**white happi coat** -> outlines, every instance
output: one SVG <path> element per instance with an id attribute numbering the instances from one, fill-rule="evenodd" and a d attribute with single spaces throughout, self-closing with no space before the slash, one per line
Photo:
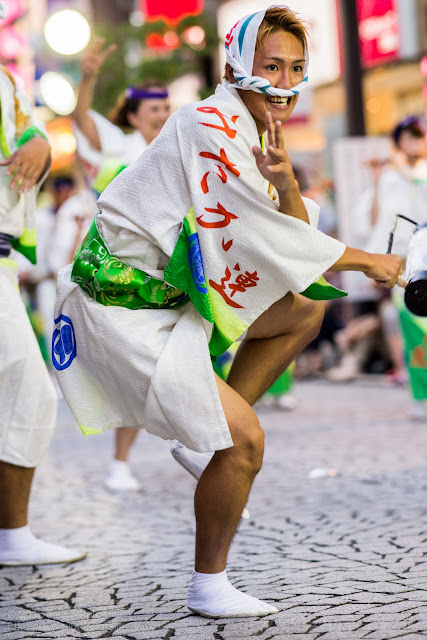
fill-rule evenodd
<path id="1" fill-rule="evenodd" d="M 259 142 L 256 126 L 238 93 L 231 87 L 218 86 L 215 95 L 201 102 L 186 105 L 169 118 L 160 135 L 134 164 L 116 177 L 99 198 L 98 228 L 110 252 L 124 263 L 161 279 L 175 248 L 187 213 L 193 207 L 199 236 L 200 250 L 214 303 L 231 304 L 244 326 L 248 326 L 264 311 L 288 292 L 302 292 L 339 259 L 345 249 L 343 244 L 316 231 L 318 208 L 314 202 L 305 199 L 311 225 L 279 212 L 257 167 L 251 148 Z M 232 446 L 232 441 L 222 409 L 211 364 L 208 343 L 212 327 L 200 315 L 191 301 L 177 309 L 132 309 L 103 305 L 89 297 L 70 277 L 71 265 L 60 271 L 55 316 L 72 338 L 64 361 L 57 372 L 58 381 L 65 397 L 84 433 L 93 433 L 117 426 L 139 427 L 167 439 L 177 439 L 194 450 L 211 451 Z M 257 275 L 248 284 L 231 287 L 233 280 L 227 277 L 227 269 L 239 283 L 245 282 L 244 274 Z"/>
<path id="2" fill-rule="evenodd" d="M 53 434 L 56 418 L 56 394 L 43 361 L 40 350 L 18 290 L 18 265 L 16 261 L 7 257 L 0 257 L 0 460 L 21 467 L 33 468 L 39 464 Z M 32 117 L 31 106 L 26 96 L 15 82 L 13 76 L 0 65 L 0 96 L 2 139 L 0 146 L 0 156 L 2 161 L 16 150 L 16 142 L 26 129 L 36 124 Z M 18 239 L 25 230 L 35 230 L 36 194 L 47 174 L 29 191 L 19 194 L 17 189 L 10 190 L 11 176 L 6 175 L 6 167 L 0 167 L 0 232 Z"/>

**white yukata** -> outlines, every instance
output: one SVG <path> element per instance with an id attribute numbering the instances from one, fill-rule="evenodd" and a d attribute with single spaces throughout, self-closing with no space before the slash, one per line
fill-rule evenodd
<path id="1" fill-rule="evenodd" d="M 233 446 L 231 436 L 223 413 L 209 355 L 218 355 L 270 306 L 291 291 L 298 294 L 311 285 L 343 254 L 346 246 L 316 230 L 318 207 L 313 201 L 305 200 L 311 225 L 279 212 L 255 163 L 251 147 L 260 143 L 254 121 L 234 87 L 221 85 L 214 95 L 201 102 L 186 105 L 170 117 L 159 136 L 133 165 L 118 175 L 103 193 L 98 202 L 101 212 L 96 221 L 103 244 L 97 258 L 124 265 L 120 277 L 125 286 L 137 270 L 166 282 L 189 295 L 181 306 L 170 308 L 127 308 L 118 303 L 101 277 L 101 268 L 92 283 L 79 276 L 73 276 L 81 285 L 71 279 L 72 265 L 65 267 L 59 275 L 55 313 L 54 356 L 58 383 L 82 431 L 87 434 L 118 426 L 139 427 L 166 439 L 176 439 L 196 451 L 213 451 Z M 128 299 L 139 295 L 133 291 Z"/>
<path id="2" fill-rule="evenodd" d="M 14 465 L 31 468 L 37 466 L 48 445 L 54 430 L 56 415 L 56 394 L 50 379 L 18 289 L 18 263 L 7 256 L 0 257 L 0 460 Z M 20 195 L 16 189 L 10 190 L 11 176 L 6 176 L 7 167 L 0 167 L 0 233 L 20 241 L 26 247 L 34 250 L 36 195 L 44 178 L 32 189 Z M 0 66 L 1 141 L 0 145 L 2 161 L 16 151 L 18 140 L 36 126 L 31 116 L 31 107 L 26 97 L 16 84 L 8 71 Z"/>

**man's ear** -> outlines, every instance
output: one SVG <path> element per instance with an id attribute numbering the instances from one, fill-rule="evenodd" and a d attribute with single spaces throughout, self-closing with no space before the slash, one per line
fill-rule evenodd
<path id="1" fill-rule="evenodd" d="M 236 80 L 234 76 L 234 71 L 232 67 L 227 63 L 226 62 L 225 71 L 225 76 L 228 81 L 233 84 L 236 83 Z"/>

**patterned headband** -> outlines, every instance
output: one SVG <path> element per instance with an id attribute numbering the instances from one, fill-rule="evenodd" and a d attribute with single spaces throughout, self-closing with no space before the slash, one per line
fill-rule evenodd
<path id="1" fill-rule="evenodd" d="M 147 89 L 139 89 L 135 87 L 129 86 L 125 91 L 125 97 L 128 99 L 134 99 L 138 100 L 149 99 L 165 99 L 169 97 L 168 89 L 163 89 L 158 91 L 154 91 Z"/>
<path id="2" fill-rule="evenodd" d="M 253 65 L 257 36 L 259 28 L 264 18 L 266 11 L 260 11 L 244 17 L 233 27 L 227 35 L 225 41 L 226 61 L 233 69 L 236 81 L 235 86 L 241 89 L 249 90 L 274 96 L 286 97 L 299 94 L 300 90 L 305 86 L 308 80 L 307 72 L 308 62 L 308 51 L 305 47 L 304 56 L 305 54 L 304 77 L 301 83 L 290 89 L 281 89 L 274 87 L 264 78 L 252 75 Z M 289 8 L 285 5 L 273 5 L 266 9 L 281 8 Z"/>

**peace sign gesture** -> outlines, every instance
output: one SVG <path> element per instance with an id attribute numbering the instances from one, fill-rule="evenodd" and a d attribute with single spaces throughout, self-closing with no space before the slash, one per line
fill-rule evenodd
<path id="1" fill-rule="evenodd" d="M 276 188 L 278 192 L 285 191 L 296 184 L 290 159 L 286 149 L 283 131 L 280 121 L 274 123 L 271 113 L 267 111 L 265 118 L 268 138 L 268 144 L 265 156 L 259 145 L 252 148 L 258 169 L 263 177 L 271 183 Z"/>
<path id="2" fill-rule="evenodd" d="M 90 45 L 85 51 L 82 57 L 80 66 L 83 77 L 87 79 L 96 77 L 99 73 L 101 67 L 110 54 L 117 49 L 116 44 L 112 44 L 104 48 L 105 38 L 94 38 Z"/>

